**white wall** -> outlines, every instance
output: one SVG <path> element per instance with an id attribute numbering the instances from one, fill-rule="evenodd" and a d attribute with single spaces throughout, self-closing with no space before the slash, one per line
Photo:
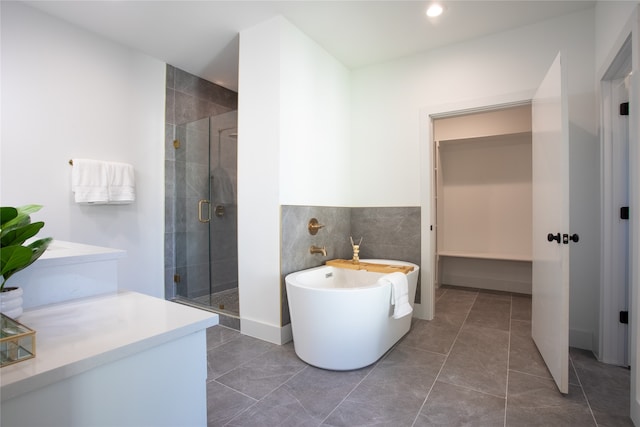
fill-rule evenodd
<path id="1" fill-rule="evenodd" d="M 280 314 L 279 253 L 280 231 L 279 190 L 280 110 L 280 23 L 278 19 L 273 19 L 240 33 L 239 56 L 238 139 L 238 258 L 239 297 L 242 308 L 241 329 L 243 333 L 274 342 L 279 342 Z"/>
<path id="2" fill-rule="evenodd" d="M 450 111 L 463 104 L 472 104 L 478 100 L 522 100 L 530 98 L 559 50 L 563 50 L 569 83 L 572 161 L 571 165 L 572 187 L 572 232 L 580 234 L 582 244 L 572 247 L 571 326 L 573 331 L 584 332 L 590 337 L 597 329 L 597 303 L 599 268 L 599 152 L 596 130 L 597 120 L 594 87 L 594 9 L 545 21 L 541 23 L 354 71 L 352 75 L 352 120 L 353 205 L 365 206 L 419 205 L 421 201 L 421 186 L 430 186 L 428 178 L 421 182 L 420 167 L 420 144 L 427 142 L 428 130 L 422 129 L 428 121 L 419 115 L 425 111 Z"/>
<path id="3" fill-rule="evenodd" d="M 597 78 L 602 76 L 610 64 L 616 52 L 611 52 L 615 45 L 619 48 L 623 40 L 619 40 L 626 26 L 627 34 L 629 29 L 627 25 L 633 11 L 640 3 L 639 1 L 597 1 L 595 12 L 595 29 L 596 33 L 595 42 L 595 51 Z"/>
<path id="4" fill-rule="evenodd" d="M 239 218 L 239 289 L 242 312 L 241 328 L 244 333 L 274 342 L 286 341 L 286 331 L 281 331 L 280 246 L 280 204 L 340 206 L 349 202 L 349 159 L 348 155 L 349 119 L 349 71 L 315 43 L 284 19 L 278 16 L 240 33 L 238 190 Z"/>
<path id="5" fill-rule="evenodd" d="M 156 296 L 163 297 L 164 133 L 164 108 L 165 64 L 147 56 L 99 37 L 17 2 L 1 2 L 2 111 L 0 191 L 2 205 L 41 204 L 45 207 L 33 217 L 46 222 L 43 234 L 57 239 L 127 250 L 127 257 L 119 262 L 119 282 L 121 287 Z M 70 187 L 71 167 L 67 161 L 75 156 L 132 163 L 136 169 L 137 199 L 134 204 L 121 206 L 81 206 L 74 203 Z"/>
<path id="6" fill-rule="evenodd" d="M 354 179 L 353 202 L 358 205 L 419 205 L 420 188 L 418 153 L 419 149 L 420 109 L 432 106 L 446 107 L 477 99 L 497 98 L 503 95 L 520 94 L 525 97 L 531 96 L 559 49 L 564 48 L 570 51 L 569 64 L 571 79 L 578 78 L 580 87 L 573 85 L 569 88 L 572 93 L 593 92 L 592 83 L 586 81 L 593 72 L 593 63 L 586 63 L 582 52 L 592 50 L 592 43 L 582 43 L 584 32 L 592 41 L 593 11 L 581 13 L 459 44 L 356 70 L 352 73 L 353 127 L 352 159 L 357 175 Z M 376 173 L 383 164 L 388 173 Z M 580 56 L 572 55 L 575 50 Z"/>
<path id="7" fill-rule="evenodd" d="M 280 201 L 283 205 L 351 206 L 350 183 L 351 173 L 350 148 L 350 75 L 349 70 L 286 20 L 282 20 L 280 74 L 281 90 Z"/>

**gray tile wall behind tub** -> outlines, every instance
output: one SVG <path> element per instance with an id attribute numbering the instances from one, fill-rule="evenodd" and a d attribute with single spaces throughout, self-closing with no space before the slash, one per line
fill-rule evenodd
<path id="1" fill-rule="evenodd" d="M 419 265 L 421 256 L 420 241 L 421 226 L 420 217 L 420 207 L 327 207 L 282 205 L 281 210 L 281 282 L 282 304 L 282 325 L 290 324 L 290 319 L 286 294 L 285 277 L 289 273 L 322 265 L 329 259 L 351 259 L 353 254 L 349 238 L 351 236 L 357 241 L 363 238 L 360 250 L 360 259 L 393 259 L 412 262 Z M 315 236 L 309 234 L 307 227 L 310 218 L 317 218 L 325 227 L 320 229 Z M 327 247 L 327 257 L 317 254 L 309 254 L 310 245 Z M 420 303 L 419 285 L 415 301 Z"/>

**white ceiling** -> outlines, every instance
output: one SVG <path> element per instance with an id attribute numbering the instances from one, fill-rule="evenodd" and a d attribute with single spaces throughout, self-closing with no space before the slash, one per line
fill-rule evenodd
<path id="1" fill-rule="evenodd" d="M 430 1 L 370 0 L 344 1 L 128 1 L 48 1 L 25 1 L 41 10 L 108 38 L 143 52 L 184 70 L 237 91 L 238 51 L 238 33 L 276 15 L 282 15 L 349 68 L 358 68 L 466 40 L 538 22 L 552 17 L 593 7 L 594 1 L 509 0 L 493 1 L 476 0 L 466 1 L 442 1 L 445 7 L 445 14 L 434 21 L 426 17 L 425 11 Z"/>

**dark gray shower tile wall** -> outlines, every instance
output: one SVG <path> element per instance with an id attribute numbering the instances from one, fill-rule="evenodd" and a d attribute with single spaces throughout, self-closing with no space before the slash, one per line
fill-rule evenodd
<path id="1" fill-rule="evenodd" d="M 209 290 L 210 274 L 208 254 L 209 250 L 209 224 L 200 222 L 198 218 L 198 209 L 200 200 L 209 198 L 209 169 L 208 165 L 209 147 L 209 119 L 205 118 L 191 123 L 176 125 L 176 138 L 181 141 L 181 147 L 177 150 L 176 171 L 176 266 L 181 278 L 179 285 L 180 295 L 192 298 L 208 294 Z"/>
<path id="2" fill-rule="evenodd" d="M 282 205 L 281 210 L 281 269 L 282 325 L 290 324 L 290 319 L 284 278 L 291 272 L 323 265 L 327 260 L 336 258 L 351 259 L 353 254 L 349 238 L 351 235 L 356 240 L 363 238 L 360 250 L 360 258 L 392 259 L 408 261 L 420 265 L 420 207 L 364 207 L 358 208 L 340 207 L 297 206 Z M 319 222 L 325 226 L 314 236 L 308 232 L 308 223 L 311 218 L 317 218 Z M 328 252 L 326 257 L 319 254 L 309 254 L 310 245 L 325 247 Z"/>
<path id="3" fill-rule="evenodd" d="M 207 182 L 197 182 L 193 178 L 187 181 L 187 170 L 202 168 L 201 161 L 208 158 L 208 154 L 204 156 L 196 149 L 187 154 L 185 147 L 175 149 L 172 142 L 176 139 L 184 141 L 198 132 L 197 126 L 187 128 L 186 123 L 232 111 L 237 109 L 237 93 L 207 81 L 167 64 L 166 74 L 165 157 L 165 298 L 170 299 L 176 296 L 174 285 L 174 273 L 180 274 L 181 282 L 178 286 L 186 286 L 188 265 L 191 274 L 201 278 L 191 277 L 193 282 L 205 281 L 208 274 L 208 265 L 206 260 L 198 259 L 202 251 L 194 244 L 187 248 L 185 242 L 203 240 L 199 243 L 205 246 L 204 240 L 199 239 L 200 232 L 193 221 L 197 216 L 194 206 L 197 206 L 197 188 L 204 186 Z"/>
<path id="4" fill-rule="evenodd" d="M 210 224 L 210 258 L 212 274 L 211 281 L 211 293 L 217 293 L 238 287 L 238 260 L 237 227 L 238 214 L 237 203 L 237 154 L 238 150 L 237 127 L 237 111 L 227 112 L 210 118 L 210 148 L 211 206 L 213 211 Z"/>
<path id="5" fill-rule="evenodd" d="M 212 214 L 211 225 L 211 236 L 212 240 L 211 251 L 211 257 L 212 271 L 217 272 L 212 279 L 212 293 L 215 293 L 230 289 L 238 286 L 238 263 L 237 224 L 238 210 L 236 205 L 226 205 L 224 216 L 220 217 Z"/>
<path id="6" fill-rule="evenodd" d="M 230 111 L 237 110 L 237 93 L 193 75 L 167 64 L 167 112 L 166 119 L 169 124 L 183 124 L 207 117 L 214 116 Z"/>

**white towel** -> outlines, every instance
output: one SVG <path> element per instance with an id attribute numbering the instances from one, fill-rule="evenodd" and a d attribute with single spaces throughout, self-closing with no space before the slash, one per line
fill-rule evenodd
<path id="1" fill-rule="evenodd" d="M 72 180 L 72 190 L 75 196 L 76 203 L 83 204 L 125 204 L 135 202 L 135 176 L 133 166 L 125 163 L 109 162 L 86 159 L 73 159 Z"/>
<path id="2" fill-rule="evenodd" d="M 212 180 L 212 198 L 215 205 L 225 204 L 226 205 L 235 204 L 234 189 L 230 176 L 224 168 L 217 166 L 212 172 L 211 178 Z"/>
<path id="3" fill-rule="evenodd" d="M 76 203 L 85 204 L 106 204 L 109 200 L 107 166 L 105 162 L 86 159 L 73 159 L 72 178 L 72 189 Z"/>
<path id="4" fill-rule="evenodd" d="M 109 162 L 107 164 L 108 187 L 109 203 L 112 204 L 123 204 L 135 202 L 135 175 L 133 166 L 125 163 Z"/>
<path id="5" fill-rule="evenodd" d="M 384 283 L 390 283 L 391 289 L 391 300 L 390 302 L 394 307 L 393 319 L 398 319 L 410 314 L 413 310 L 409 302 L 409 298 L 408 281 L 405 274 L 400 272 L 393 272 L 382 277 L 378 280 Z"/>

